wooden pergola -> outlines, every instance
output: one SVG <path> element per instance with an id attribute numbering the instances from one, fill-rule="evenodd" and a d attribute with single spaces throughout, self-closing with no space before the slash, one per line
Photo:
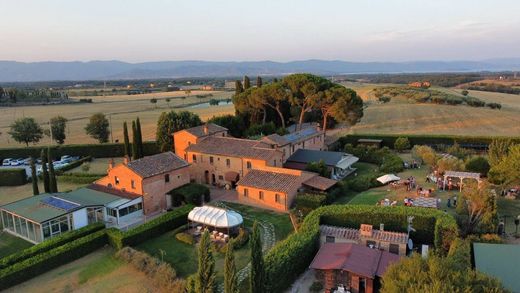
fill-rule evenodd
<path id="1" fill-rule="evenodd" d="M 444 177 L 443 184 L 443 190 L 446 190 L 446 185 L 448 177 L 449 178 L 459 178 L 460 180 L 460 191 L 462 191 L 463 184 L 463 180 L 466 179 L 475 179 L 479 183 L 481 182 L 480 173 L 471 172 L 451 171 L 446 171 L 443 176 Z"/>

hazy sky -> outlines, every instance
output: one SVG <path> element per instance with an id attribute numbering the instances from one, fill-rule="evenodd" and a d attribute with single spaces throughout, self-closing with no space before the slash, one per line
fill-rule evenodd
<path id="1" fill-rule="evenodd" d="M 0 0 L 0 60 L 32 61 L 119 60 L 134 62 L 166 60 L 214 60 L 221 61 L 266 60 L 284 61 L 308 59 L 336 59 L 354 61 L 458 60 L 476 60 L 488 58 L 520 57 L 520 0 L 337 0 L 262 0 L 258 1 L 210 0 L 139 0 Z"/>

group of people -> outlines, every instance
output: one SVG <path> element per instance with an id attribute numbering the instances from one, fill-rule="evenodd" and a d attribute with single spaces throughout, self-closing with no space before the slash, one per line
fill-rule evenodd
<path id="1" fill-rule="evenodd" d="M 414 199 L 406 197 L 404 200 L 404 205 L 407 206 L 413 206 Z"/>
<path id="2" fill-rule="evenodd" d="M 416 168 L 420 168 L 420 167 L 419 163 L 415 160 L 414 160 L 410 162 L 404 162 L 404 168 L 409 169 L 407 168 L 412 168 L 412 169 Z"/>
<path id="3" fill-rule="evenodd" d="M 397 201 L 395 201 L 395 200 L 391 202 L 388 198 L 386 198 L 382 200 L 377 202 L 376 205 L 381 206 L 395 206 L 397 205 Z"/>
<path id="4" fill-rule="evenodd" d="M 416 178 L 412 176 L 409 176 L 404 183 L 406 186 L 406 190 L 408 191 L 412 191 L 410 190 L 416 189 L 417 185 Z"/>
<path id="5" fill-rule="evenodd" d="M 457 196 L 455 196 L 451 198 L 448 198 L 447 203 L 447 207 L 451 207 L 453 202 L 453 206 L 456 207 L 457 203 Z"/>

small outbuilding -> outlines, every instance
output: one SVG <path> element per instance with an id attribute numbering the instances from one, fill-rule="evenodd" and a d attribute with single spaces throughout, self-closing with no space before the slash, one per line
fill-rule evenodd
<path id="1" fill-rule="evenodd" d="M 216 207 L 210 206 L 204 206 L 200 207 L 195 207 L 188 215 L 188 220 L 190 228 L 194 228 L 198 225 L 202 225 L 202 227 L 207 227 L 213 230 L 224 231 L 228 234 L 235 234 L 238 232 L 238 228 L 243 224 L 243 217 L 238 213 L 234 211 Z"/>
<path id="2" fill-rule="evenodd" d="M 288 158 L 284 165 L 287 168 L 305 170 L 308 164 L 323 161 L 330 173 L 330 178 L 332 179 L 339 180 L 354 172 L 357 169 L 352 167 L 353 164 L 359 161 L 359 158 L 343 152 L 326 151 L 303 149 L 299 149 Z"/>

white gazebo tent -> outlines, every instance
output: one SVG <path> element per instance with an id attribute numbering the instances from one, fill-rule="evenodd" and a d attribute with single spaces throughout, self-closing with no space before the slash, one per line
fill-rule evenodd
<path id="1" fill-rule="evenodd" d="M 231 231 L 243 224 L 243 217 L 238 213 L 234 211 L 216 207 L 210 206 L 204 206 L 200 207 L 195 207 L 188 215 L 188 221 L 191 222 L 190 227 L 193 227 L 193 223 L 201 224 L 205 227 L 211 227 L 217 230 L 226 230 L 229 235 L 230 230 Z"/>
<path id="2" fill-rule="evenodd" d="M 480 175 L 480 173 L 468 172 L 450 171 L 446 171 L 444 174 L 443 186 L 443 190 L 446 190 L 446 185 L 448 177 L 449 178 L 459 178 L 460 180 L 460 191 L 462 191 L 463 184 L 463 180 L 467 178 L 471 179 L 475 179 L 479 183 L 481 182 Z"/>
<path id="3" fill-rule="evenodd" d="M 399 181 L 400 179 L 401 178 L 393 174 L 387 174 L 382 176 L 381 176 L 377 178 L 377 181 L 381 182 L 382 184 L 386 184 L 393 181 Z"/>

